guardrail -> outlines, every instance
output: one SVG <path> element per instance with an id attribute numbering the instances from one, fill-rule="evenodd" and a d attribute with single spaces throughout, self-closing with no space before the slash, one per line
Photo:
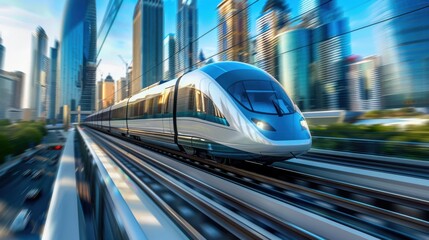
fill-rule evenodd
<path id="1" fill-rule="evenodd" d="M 87 183 L 85 192 L 90 195 L 85 197 L 91 199 L 91 205 L 87 209 L 91 212 L 93 228 L 97 239 L 147 239 L 126 202 L 120 193 L 120 189 L 115 185 L 114 181 L 107 171 L 99 156 L 100 152 L 94 149 L 94 143 L 90 142 L 88 138 L 78 131 L 77 135 L 79 147 L 81 155 L 81 161 L 84 170 L 82 174 Z"/>
<path id="2" fill-rule="evenodd" d="M 81 230 L 81 226 L 84 221 L 84 219 L 80 217 L 80 204 L 78 200 L 78 195 L 76 186 L 75 163 L 74 140 L 75 134 L 75 130 L 70 130 L 68 134 L 64 149 L 59 162 L 59 167 L 55 182 L 51 200 L 43 233 L 42 238 L 44 240 L 58 239 L 69 240 L 75 239 L 77 240 L 85 238 Z"/>
<path id="3" fill-rule="evenodd" d="M 347 152 L 393 157 L 409 158 L 414 159 L 428 160 L 429 152 L 429 143 L 411 142 L 393 141 L 375 140 L 367 139 L 345 138 L 327 137 L 317 136 L 313 136 L 313 148 L 322 149 L 333 150 Z"/>
<path id="4" fill-rule="evenodd" d="M 42 236 L 42 240 L 61 239 L 66 240 L 93 239 L 147 239 L 135 219 L 130 213 L 129 209 L 121 195 L 117 194 L 118 190 L 111 178 L 102 165 L 97 155 L 86 140 L 82 137 L 78 131 L 71 129 L 68 134 L 63 153 L 60 160 L 59 170 L 57 175 L 45 225 Z"/>
<path id="5" fill-rule="evenodd" d="M 83 130 L 76 126 L 76 130 L 70 130 L 67 138 L 56 179 L 46 222 L 42 236 L 42 240 L 61 239 L 143 239 L 185 239 L 186 235 L 173 223 L 166 224 L 167 218 L 148 197 L 111 159 Z"/>

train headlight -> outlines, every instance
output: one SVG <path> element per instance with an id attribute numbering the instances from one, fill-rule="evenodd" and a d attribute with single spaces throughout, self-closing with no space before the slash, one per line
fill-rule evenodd
<path id="1" fill-rule="evenodd" d="M 252 118 L 252 120 L 259 129 L 263 130 L 272 131 L 276 131 L 271 125 L 264 121 L 257 119 Z"/>
<path id="2" fill-rule="evenodd" d="M 307 129 L 308 129 L 308 125 L 305 119 L 303 117 L 300 122 L 300 123 L 302 127 L 302 128 Z"/>

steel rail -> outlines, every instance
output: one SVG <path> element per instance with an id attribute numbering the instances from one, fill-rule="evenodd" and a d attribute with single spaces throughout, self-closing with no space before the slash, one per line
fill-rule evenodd
<path id="1" fill-rule="evenodd" d="M 201 169 L 212 172 L 251 188 L 263 192 L 280 200 L 286 197 L 284 193 L 279 196 L 278 193 L 292 190 L 302 192 L 310 196 L 328 201 L 333 202 L 340 208 L 353 210 L 357 213 L 362 212 L 370 216 L 375 216 L 379 219 L 387 219 L 395 224 L 392 226 L 402 225 L 415 230 L 419 233 L 429 229 L 429 224 L 426 219 L 429 218 L 429 204 L 427 201 L 370 188 L 347 183 L 286 169 L 274 167 L 269 167 L 252 163 L 241 164 L 239 168 L 216 163 L 210 160 L 193 157 L 180 152 L 168 150 L 164 148 L 155 147 L 136 140 L 131 140 L 133 142 L 174 157 L 178 160 L 185 162 Z M 354 215 L 349 220 L 353 223 L 342 222 L 342 223 L 381 238 L 395 238 L 399 239 L 409 237 L 409 235 L 392 228 L 390 222 L 387 227 L 381 226 L 373 226 L 368 228 L 368 224 L 372 224 L 356 218 Z M 421 219 L 383 208 L 383 205 L 392 207 L 396 205 L 407 206 L 419 209 L 425 217 Z M 376 206 L 360 202 L 350 198 L 351 194 L 357 194 L 370 197 L 376 201 Z M 332 188 L 341 193 L 341 197 L 333 194 L 324 192 L 318 189 L 323 186 Z M 307 186 L 289 183 L 298 181 L 297 180 L 305 182 Z M 258 182 L 271 187 L 265 188 L 257 187 Z M 338 221 L 335 217 L 329 216 L 329 214 L 321 214 L 328 218 Z M 358 222 L 367 226 L 359 227 L 355 224 Z M 332 209 L 328 209 L 328 212 L 333 213 Z M 379 235 L 380 230 L 385 232 Z M 274 192 L 269 189 L 275 188 Z M 241 179 L 251 179 L 246 181 Z M 368 229 L 373 229 L 373 231 L 368 231 Z M 312 188 L 308 187 L 312 184 Z"/>
<path id="2" fill-rule="evenodd" d="M 164 171 L 174 175 L 179 178 L 185 179 L 189 182 L 193 182 L 198 188 L 204 189 L 209 192 L 231 205 L 233 205 L 235 209 L 240 209 L 244 212 L 258 216 L 254 219 L 258 219 L 261 217 L 268 220 L 270 224 L 264 224 L 268 227 L 280 229 L 289 229 L 290 233 L 295 234 L 305 239 L 320 239 L 313 234 L 294 225 L 277 219 L 270 214 L 262 211 L 249 204 L 243 202 L 232 196 L 226 194 L 221 191 L 196 180 L 190 177 L 186 174 L 178 171 L 167 166 L 161 164 L 157 164 L 157 167 L 162 168 Z M 138 156 L 143 159 L 152 158 L 142 153 L 136 151 L 130 148 L 125 145 L 120 144 L 121 148 L 118 149 L 126 149 L 126 151 L 134 156 Z M 136 159 L 138 164 L 142 163 Z M 152 164 L 154 159 L 153 159 L 150 159 Z M 116 148 L 118 146 L 111 146 Z"/>
<path id="3" fill-rule="evenodd" d="M 366 169 L 382 171 L 400 175 L 429 179 L 429 170 L 425 167 L 418 165 L 414 164 L 415 161 L 423 161 L 421 160 L 412 160 L 408 163 L 404 161 L 395 161 L 392 165 L 392 163 L 385 160 L 378 160 L 375 155 L 371 160 L 362 158 L 349 156 L 340 156 L 327 153 L 323 153 L 309 152 L 299 157 L 299 158 L 310 160 L 315 160 L 328 163 L 332 163 L 341 165 L 361 168 Z"/>
<path id="4" fill-rule="evenodd" d="M 135 166 L 137 163 L 146 173 L 151 172 L 157 180 L 161 180 L 163 184 L 167 184 L 170 189 L 192 202 L 196 206 L 218 222 L 222 221 L 222 225 L 226 225 L 225 229 L 230 229 L 233 234 L 240 238 L 250 239 L 252 238 L 265 239 L 269 238 L 248 227 L 239 222 L 234 218 L 226 214 L 221 212 L 213 206 L 203 201 L 199 198 L 190 193 L 169 180 L 161 174 L 157 173 L 143 163 L 141 158 L 145 157 L 137 158 L 135 156 L 135 151 L 130 155 L 131 149 L 124 150 L 124 146 L 119 147 L 114 144 L 103 139 L 99 136 L 94 136 L 99 140 L 104 142 L 105 146 L 109 146 L 108 149 L 119 153 L 133 162 Z M 300 239 L 320 239 L 313 236 L 315 235 L 303 230 L 300 230 Z M 198 184 L 199 188 L 206 190 L 209 186 Z M 188 182 L 192 181 L 195 185 L 195 179 L 187 178 Z M 135 176 L 131 171 L 127 170 L 128 175 Z M 184 177 L 184 173 L 179 177 Z M 122 163 L 122 167 L 126 168 Z M 175 173 L 176 177 L 179 174 Z M 277 223 L 285 225 L 284 223 Z M 225 199 L 219 199 L 223 201 Z"/>

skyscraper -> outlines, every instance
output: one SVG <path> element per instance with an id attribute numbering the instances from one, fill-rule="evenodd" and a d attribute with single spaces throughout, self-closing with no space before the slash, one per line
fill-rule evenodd
<path id="1" fill-rule="evenodd" d="M 58 58 L 59 42 L 55 40 L 55 44 L 54 47 L 51 47 L 50 52 L 50 70 L 49 74 L 48 93 L 48 98 L 47 102 L 48 110 L 47 118 L 51 120 L 57 119 L 56 118 L 55 110 L 56 108 L 56 99 L 58 72 L 57 74 Z"/>
<path id="2" fill-rule="evenodd" d="M 140 0 L 135 7 L 133 19 L 133 44 L 132 42 L 133 48 L 132 52 L 133 54 L 133 61 L 132 59 L 133 64 L 131 76 L 130 87 L 130 96 L 134 95 L 142 89 L 142 32 L 142 13 L 140 5 L 142 4 Z"/>
<path id="3" fill-rule="evenodd" d="M 248 0 L 224 0 L 217 6 L 218 14 L 218 21 L 220 25 L 218 27 L 218 52 L 220 53 L 219 58 L 220 61 L 239 61 L 248 63 L 250 55 L 249 49 L 248 8 Z"/>
<path id="4" fill-rule="evenodd" d="M 5 52 L 5 48 L 2 44 L 2 40 L 3 42 L 1 35 L 0 38 L 0 70 L 3 70 L 4 68 L 4 64 Z"/>
<path id="5" fill-rule="evenodd" d="M 350 110 L 354 111 L 371 110 L 377 110 L 381 108 L 381 96 L 379 66 L 379 58 L 375 56 L 367 57 L 363 59 L 359 59 L 353 56 L 349 58 L 349 72 L 348 76 L 349 82 L 348 87 L 349 85 Z"/>
<path id="6" fill-rule="evenodd" d="M 164 54 L 163 61 L 164 59 L 163 65 L 164 63 L 163 72 L 163 79 L 174 79 L 176 74 L 176 54 L 175 56 L 176 50 L 176 39 L 174 35 L 175 34 L 170 33 L 165 37 L 164 42 L 164 47 L 163 56 Z"/>
<path id="7" fill-rule="evenodd" d="M 59 79 L 57 88 L 56 113 L 61 119 L 63 115 L 62 110 L 64 105 L 68 105 L 69 111 L 76 111 L 79 104 L 82 111 L 93 111 L 95 107 L 96 53 L 96 9 L 95 0 L 67 0 L 63 18 L 61 37 L 61 42 L 58 67 L 59 67 Z M 76 117 L 71 115 L 71 122 L 76 121 Z"/>
<path id="8" fill-rule="evenodd" d="M 279 81 L 291 97 L 301 110 L 309 110 L 311 107 L 310 78 L 311 50 L 310 42 L 311 38 L 311 30 L 305 28 L 299 29 L 289 29 L 286 31 L 279 34 L 278 39 L 277 49 L 279 68 Z"/>
<path id="9" fill-rule="evenodd" d="M 102 99 L 103 95 L 102 90 L 103 83 L 103 79 L 100 79 L 100 80 L 96 82 L 96 111 L 98 111 L 102 109 Z"/>
<path id="10" fill-rule="evenodd" d="M 131 94 L 135 94 L 141 89 L 161 80 L 163 76 L 162 65 L 163 56 L 162 52 L 163 48 L 163 0 L 139 0 L 135 7 L 134 13 L 133 24 L 133 79 L 131 87 Z"/>
<path id="11" fill-rule="evenodd" d="M 302 0 L 300 10 L 303 20 L 302 26 L 312 29 L 311 45 L 312 47 L 312 58 L 310 68 L 312 83 L 312 108 L 317 109 L 349 109 L 347 78 L 347 58 L 350 54 L 350 36 L 345 34 L 348 30 L 348 20 L 342 16 L 341 10 L 337 7 L 334 0 Z"/>
<path id="12" fill-rule="evenodd" d="M 374 31 L 377 42 L 377 47 L 381 60 L 382 99 L 383 107 L 388 108 L 395 108 L 408 106 L 421 107 L 429 107 L 429 32 L 429 9 L 424 7 L 428 5 L 428 0 L 415 0 L 411 1 L 401 0 L 380 0 L 373 3 L 374 22 L 378 20 L 391 19 L 376 25 Z M 398 17 L 394 17 L 409 12 L 420 8 L 420 10 Z"/>
<path id="13" fill-rule="evenodd" d="M 21 72 L 10 72 L 4 71 L 0 69 L 0 119 L 6 119 L 6 112 L 11 108 L 17 109 L 21 108 L 21 100 L 23 95 L 24 87 L 24 81 L 25 75 Z"/>
<path id="14" fill-rule="evenodd" d="M 108 107 L 114 103 L 115 101 L 115 82 L 112 77 L 113 76 L 107 75 L 106 79 L 105 79 L 101 81 L 97 82 L 97 98 L 98 110 L 100 110 Z"/>
<path id="15" fill-rule="evenodd" d="M 39 26 L 36 31 L 33 35 L 32 40 L 32 58 L 31 73 L 29 94 L 30 106 L 33 112 L 32 119 L 46 119 L 46 103 L 48 68 L 49 64 L 47 56 L 47 52 L 48 38 L 43 28 Z"/>
<path id="16" fill-rule="evenodd" d="M 335 0 L 301 0 L 300 5 L 299 13 L 303 20 L 303 24 L 310 28 L 314 28 L 329 22 L 335 21 L 341 18 L 342 13 L 340 9 L 336 5 Z"/>
<path id="17" fill-rule="evenodd" d="M 198 45 L 197 39 L 198 35 L 197 14 L 197 0 L 178 0 L 177 27 L 177 52 L 178 50 L 177 71 L 178 71 L 177 75 L 180 75 L 188 71 L 190 71 L 196 68 L 195 64 L 197 63 Z"/>
<path id="18" fill-rule="evenodd" d="M 116 87 L 115 91 L 116 97 L 115 102 L 118 102 L 126 98 L 127 98 L 127 85 L 128 83 L 127 78 L 125 78 L 123 77 L 116 81 Z"/>
<path id="19" fill-rule="evenodd" d="M 276 50 L 277 40 L 277 36 L 281 31 L 287 25 L 289 9 L 283 0 L 268 0 L 264 6 L 263 10 L 260 17 L 256 21 L 257 34 L 256 41 L 256 65 L 262 69 L 266 71 L 276 78 L 278 77 L 278 70 L 277 66 L 278 64 Z"/>

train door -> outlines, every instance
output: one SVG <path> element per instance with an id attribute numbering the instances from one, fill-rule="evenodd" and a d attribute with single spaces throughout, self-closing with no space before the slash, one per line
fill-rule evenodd
<path id="1" fill-rule="evenodd" d="M 164 106 L 163 113 L 163 126 L 164 132 L 165 134 L 173 136 L 174 135 L 173 118 L 173 113 L 174 93 L 174 86 L 167 88 L 164 90 L 162 95 L 164 104 L 162 105 Z"/>

